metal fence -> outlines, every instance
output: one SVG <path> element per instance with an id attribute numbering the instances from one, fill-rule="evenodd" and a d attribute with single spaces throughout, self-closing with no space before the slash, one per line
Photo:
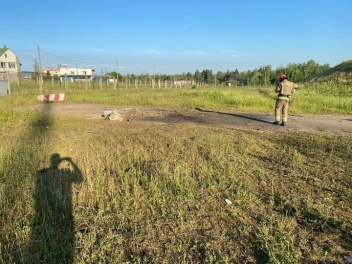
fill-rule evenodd
<path id="1" fill-rule="evenodd" d="M 42 94 L 43 86 L 45 90 L 50 87 L 55 87 L 59 89 L 67 89 L 76 87 L 86 89 L 107 89 L 111 88 L 115 89 L 122 88 L 178 88 L 182 87 L 186 88 L 205 87 L 211 85 L 206 83 L 198 82 L 191 80 L 163 80 L 151 77 L 136 77 L 126 76 L 117 80 L 117 78 L 106 75 L 82 76 L 49 76 L 45 75 L 43 76 L 42 90 L 39 84 L 38 73 L 27 71 L 23 71 L 18 73 L 14 73 L 8 72 L 8 78 L 5 72 L 0 72 L 0 80 L 8 81 L 11 83 L 17 83 L 18 87 L 22 87 L 21 82 L 34 81 Z"/>

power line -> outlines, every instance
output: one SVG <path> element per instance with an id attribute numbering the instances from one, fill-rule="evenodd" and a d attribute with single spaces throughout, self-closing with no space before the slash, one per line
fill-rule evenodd
<path id="1" fill-rule="evenodd" d="M 119 60 L 119 65 L 125 68 L 140 71 L 145 72 L 149 69 L 155 69 L 155 68 L 161 71 L 170 72 L 172 72 L 172 70 L 158 67 L 155 65 L 147 67 L 142 68 L 136 67 L 132 67 L 123 63 L 122 64 Z M 41 48 L 41 53 L 60 59 L 67 61 L 74 62 L 72 63 L 77 63 L 78 60 L 76 59 L 72 59 L 60 56 L 44 51 Z M 116 63 L 116 61 L 110 60 L 112 61 L 98 62 L 80 61 L 80 64 L 84 64 L 99 65 L 104 65 L 109 64 Z M 12 50 L 17 52 L 28 51 L 37 51 L 32 49 L 30 50 Z"/>
<path id="2" fill-rule="evenodd" d="M 58 58 L 65 60 L 75 62 L 76 64 L 77 60 L 74 60 L 59 56 L 46 52 L 42 51 L 42 53 Z M 83 61 L 79 63 L 94 64 L 98 64 L 102 65 L 106 64 L 115 63 L 115 61 L 98 62 L 87 62 Z"/>
<path id="3" fill-rule="evenodd" d="M 17 52 L 30 51 L 37 51 L 35 50 L 12 50 Z"/>

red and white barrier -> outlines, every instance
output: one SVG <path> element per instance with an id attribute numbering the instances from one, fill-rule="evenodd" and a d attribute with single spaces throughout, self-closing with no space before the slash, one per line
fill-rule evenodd
<path id="1" fill-rule="evenodd" d="M 40 95 L 38 96 L 38 100 L 42 101 L 53 102 L 57 102 L 66 100 L 67 97 L 65 93 L 57 93 L 59 94 L 54 94 Z"/>

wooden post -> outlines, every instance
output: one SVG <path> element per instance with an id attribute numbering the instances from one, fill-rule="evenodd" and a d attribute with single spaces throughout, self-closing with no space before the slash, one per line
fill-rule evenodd
<path id="1" fill-rule="evenodd" d="M 11 89 L 10 80 L 10 76 L 9 71 L 6 71 L 5 74 L 6 74 L 7 84 L 7 93 L 9 97 L 11 94 Z"/>
<path id="2" fill-rule="evenodd" d="M 65 90 L 67 90 L 67 73 L 65 73 L 65 81 L 64 79 L 65 84 L 64 82 L 65 86 L 64 84 Z"/>

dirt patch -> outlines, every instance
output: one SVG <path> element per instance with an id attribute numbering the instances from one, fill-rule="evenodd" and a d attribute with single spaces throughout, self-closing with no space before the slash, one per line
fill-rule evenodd
<path id="1" fill-rule="evenodd" d="M 284 131 L 313 132 L 352 135 L 352 115 L 289 115 L 289 120 L 287 126 L 283 127 L 273 125 L 274 115 L 269 113 L 248 113 L 219 111 L 208 109 L 179 109 L 136 107 L 121 107 L 110 105 L 58 102 L 60 103 L 39 103 L 26 108 L 56 115 L 62 115 L 73 116 L 91 119 L 100 119 L 104 121 L 103 115 L 104 111 L 117 110 L 123 112 L 127 112 L 123 122 L 130 122 L 144 124 L 150 123 L 161 124 L 177 124 L 188 123 L 211 126 L 215 126 L 236 127 L 244 129 L 248 129 L 274 131 Z M 108 122 L 116 122 L 114 121 L 105 121 Z"/>

